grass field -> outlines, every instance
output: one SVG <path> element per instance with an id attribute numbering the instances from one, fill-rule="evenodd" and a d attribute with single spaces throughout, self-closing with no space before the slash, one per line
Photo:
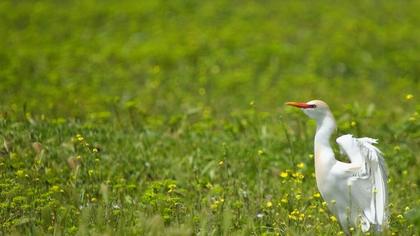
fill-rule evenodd
<path id="1" fill-rule="evenodd" d="M 347 133 L 378 138 L 389 169 L 390 226 L 385 235 L 418 235 L 420 231 L 419 167 L 420 163 L 420 1 L 413 1 L 180 1 L 0 1 L 0 143 L 0 234 L 53 235 L 341 235 L 339 225 L 329 214 L 316 188 L 312 155 L 315 124 L 299 111 L 283 106 L 286 101 L 306 101 L 316 98 L 329 102 L 338 123 L 337 136 Z M 353 235 L 362 235 L 357 228 Z"/>

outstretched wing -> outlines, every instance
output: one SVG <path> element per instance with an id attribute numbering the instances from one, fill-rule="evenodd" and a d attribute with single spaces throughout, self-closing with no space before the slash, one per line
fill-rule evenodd
<path id="1" fill-rule="evenodd" d="M 352 173 L 348 184 L 352 186 L 352 197 L 363 211 L 366 218 L 368 219 L 369 223 L 377 225 L 379 231 L 386 222 L 387 186 L 386 166 L 381 151 L 373 144 L 377 144 L 377 140 L 370 138 L 355 138 L 351 135 L 343 135 L 336 140 L 343 152 L 347 154 L 352 163 L 352 166 L 358 167 L 347 170 Z"/>

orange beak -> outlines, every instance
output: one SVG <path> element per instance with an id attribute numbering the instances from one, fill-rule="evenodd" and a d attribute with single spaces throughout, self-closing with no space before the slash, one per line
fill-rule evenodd
<path id="1" fill-rule="evenodd" d="M 284 103 L 287 105 L 296 107 L 304 109 L 308 108 L 312 108 L 315 107 L 311 104 L 308 104 L 304 102 L 286 102 L 288 103 Z"/>

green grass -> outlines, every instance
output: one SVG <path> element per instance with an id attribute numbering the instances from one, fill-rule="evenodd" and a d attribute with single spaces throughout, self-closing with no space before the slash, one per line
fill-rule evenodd
<path id="1" fill-rule="evenodd" d="M 415 235 L 420 232 L 419 192 L 420 132 L 419 78 L 420 26 L 420 1 L 257 1 L 176 1 L 0 1 L 0 130 L 0 198 L 0 234 L 116 235 L 337 235 L 340 230 L 317 195 L 312 157 L 314 124 L 298 111 L 284 106 L 286 100 L 304 101 L 319 98 L 329 103 L 338 122 L 338 135 L 347 133 L 378 138 L 389 169 L 390 227 L 387 234 Z"/>

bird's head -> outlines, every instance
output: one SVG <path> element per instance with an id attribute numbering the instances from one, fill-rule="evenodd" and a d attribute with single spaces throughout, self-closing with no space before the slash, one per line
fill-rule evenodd
<path id="1" fill-rule="evenodd" d="M 316 120 L 317 121 L 321 121 L 326 117 L 324 116 L 332 115 L 328 106 L 324 101 L 318 100 L 311 100 L 313 101 L 305 102 L 287 102 L 286 105 L 297 107 L 302 109 L 303 112 L 312 119 Z"/>

